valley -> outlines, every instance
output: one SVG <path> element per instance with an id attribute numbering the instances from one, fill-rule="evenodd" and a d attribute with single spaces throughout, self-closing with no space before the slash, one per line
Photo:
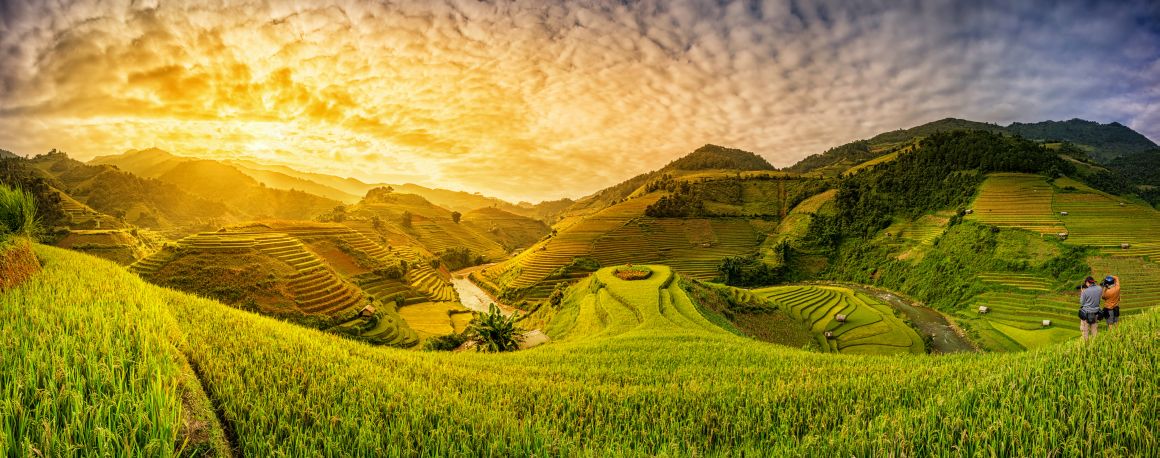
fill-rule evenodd
<path id="1" fill-rule="evenodd" d="M 43 210 L 44 232 L 11 239 L 35 253 L 40 271 L 0 294 L 0 346 L 18 359 L 0 362 L 7 397 L 0 450 L 60 449 L 71 442 L 31 426 L 48 420 L 80 436 L 99 429 L 148 431 L 134 442 L 98 445 L 102 454 L 144 454 L 183 442 L 182 456 L 301 454 L 342 449 L 342 454 L 407 455 L 419 447 L 431 453 L 708 455 L 746 451 L 767 453 L 926 454 L 954 446 L 974 455 L 996 442 L 1019 454 L 1053 449 L 1084 453 L 1103 446 L 1138 452 L 1156 446 L 1146 414 L 1156 406 L 1118 399 L 1084 407 L 1084 415 L 1125 425 L 1131 440 L 1083 431 L 1087 423 L 1047 405 L 1074 385 L 1109 375 L 1132 381 L 1121 396 L 1138 396 L 1157 386 L 1151 366 L 1125 362 L 1097 367 L 1079 356 L 1083 347 L 1126 362 L 1151 351 L 1160 301 L 1160 212 L 1140 196 L 1112 194 L 1043 143 L 941 121 L 823 154 L 780 171 L 753 153 L 708 144 L 658 169 L 579 199 L 525 206 L 453 191 L 365 183 L 259 164 L 201 160 L 148 149 L 81 163 L 62 153 L 0 160 L 3 184 L 24 189 Z M 1092 343 L 1079 340 L 1074 287 L 1086 276 L 1120 276 L 1124 325 Z M 48 389 L 70 391 L 83 372 L 93 405 L 110 414 L 59 417 L 54 409 L 18 410 Z M 523 338 L 516 352 L 485 355 L 471 350 L 481 332 L 505 326 Z M 150 355 L 128 364 L 106 364 L 83 354 Z M 1022 427 L 1028 422 L 1065 431 L 1068 439 Z M 884 435 L 922 439 L 883 444 Z M 953 422 L 941 422 L 948 408 L 959 413 Z M 984 435 L 961 438 L 989 423 Z M 1029 372 L 1043 377 L 1025 385 Z"/>

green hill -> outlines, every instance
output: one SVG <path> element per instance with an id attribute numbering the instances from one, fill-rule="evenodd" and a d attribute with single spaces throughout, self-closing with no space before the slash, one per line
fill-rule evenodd
<path id="1" fill-rule="evenodd" d="M 738 149 L 727 148 L 715 145 L 707 144 L 695 150 L 691 153 L 669 163 L 661 170 L 710 170 L 714 169 L 735 170 L 775 170 L 775 168 L 759 155 Z"/>
<path id="2" fill-rule="evenodd" d="M 718 268 L 724 258 L 755 256 L 764 241 L 799 202 L 828 188 L 828 182 L 776 171 L 761 157 L 745 151 L 706 145 L 658 170 L 640 175 L 580 200 L 566 211 L 553 227 L 553 235 L 505 262 L 477 273 L 473 278 L 501 297 L 543 299 L 558 285 L 572 282 L 590 272 L 593 266 L 610 266 L 628 263 L 641 264 L 665 264 L 692 278 L 708 281 L 719 276 Z"/>
<path id="3" fill-rule="evenodd" d="M 1119 157 L 1135 153 L 1157 149 L 1156 143 L 1128 127 L 1116 122 L 1105 124 L 1078 119 L 1073 119 L 1066 121 L 1046 121 L 1035 123 L 1013 123 L 1006 127 L 1008 131 L 1030 139 L 1049 141 L 1065 141 L 1078 145 L 1087 150 L 1089 155 L 1099 163 L 1108 163 Z"/>
<path id="4" fill-rule="evenodd" d="M 966 131 L 980 131 L 1008 135 L 1017 135 L 1029 139 L 1049 143 L 1068 142 L 1099 162 L 1106 163 L 1121 156 L 1157 148 L 1155 143 L 1131 129 L 1116 122 L 1105 124 L 1076 119 L 1064 122 L 1048 121 L 1036 123 L 1013 123 L 1005 127 L 994 124 L 951 118 L 947 118 L 911 128 L 882 133 L 867 140 L 860 140 L 829 149 L 823 153 L 806 157 L 786 170 L 796 172 L 820 172 L 824 174 L 835 174 L 884 155 L 909 150 L 909 146 L 916 141 L 939 132 Z"/>
<path id="5" fill-rule="evenodd" d="M 13 455 L 69 455 L 77 450 L 106 455 L 151 455 L 223 451 L 232 446 L 243 456 L 334 454 L 405 455 L 421 450 L 432 455 L 855 455 L 936 455 L 951 450 L 967 455 L 1089 455 L 1108 453 L 1124 456 L 1155 454 L 1156 373 L 1150 359 L 1160 318 L 1155 312 L 1129 317 L 1119 330 L 1088 343 L 1073 341 L 1040 350 L 1009 355 L 905 356 L 846 356 L 811 353 L 736 336 L 710 322 L 661 267 L 648 282 L 627 282 L 599 272 L 588 289 L 571 288 L 561 311 L 576 310 L 571 327 L 561 318 L 555 343 L 512 354 L 424 353 L 373 347 L 146 284 L 112 263 L 57 249 L 37 247 L 45 271 L 0 298 L 0 389 L 7 401 L 0 404 L 0 447 Z M 1060 399 L 1100 399 L 1060 407 Z"/>
<path id="6" fill-rule="evenodd" d="M 158 180 L 143 178 L 110 166 L 91 166 L 72 159 L 61 151 L 32 157 L 28 163 L 59 183 L 59 189 L 77 201 L 107 215 L 111 215 L 130 224 L 148 228 L 167 229 L 177 226 L 207 225 L 219 220 L 228 220 L 235 217 L 235 211 L 219 202 L 190 193 L 178 186 Z"/>
<path id="7" fill-rule="evenodd" d="M 1119 275 L 1134 287 L 1124 301 L 1125 314 L 1135 314 L 1160 304 L 1160 291 L 1151 286 L 1160 280 L 1160 270 L 1147 267 L 1160 259 L 1160 234 L 1149 229 L 1160 223 L 1160 212 L 1132 198 L 1111 195 L 1071 177 L 1079 168 L 1040 144 L 1029 140 L 977 131 L 934 134 L 918 142 L 914 151 L 840 181 L 833 203 L 833 215 L 811 215 L 809 225 L 787 257 L 791 260 L 812 253 L 825 253 L 827 260 L 818 277 L 875 285 L 902 292 L 956 317 L 974 339 L 988 350 L 1007 351 L 1028 349 L 1072 339 L 1079 334 L 1073 327 L 1075 299 L 1067 295 L 1084 276 Z M 978 314 L 978 306 L 988 307 L 990 314 Z"/>

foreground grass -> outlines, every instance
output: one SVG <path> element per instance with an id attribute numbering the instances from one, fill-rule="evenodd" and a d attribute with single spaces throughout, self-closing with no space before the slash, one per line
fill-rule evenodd
<path id="1" fill-rule="evenodd" d="M 114 263 L 59 249 L 37 246 L 37 253 L 42 257 L 45 270 L 21 286 L 0 295 L 0 452 L 12 456 L 66 456 L 75 455 L 150 456 L 192 455 L 222 451 L 222 439 L 207 400 L 178 347 L 183 344 L 183 335 L 167 304 L 175 300 L 190 300 L 185 296 L 145 284 Z"/>
<path id="2" fill-rule="evenodd" d="M 1117 332 L 1085 345 L 1078 341 L 1013 355 L 859 357 L 802 352 L 707 329 L 638 326 L 610 336 L 572 339 L 516 354 L 433 354 L 372 347 L 145 284 L 107 262 L 56 249 L 40 247 L 46 271 L 0 300 L 0 450 L 27 455 L 32 446 L 66 456 L 82 449 L 105 454 L 166 455 L 179 448 L 180 352 L 196 365 L 245 456 L 351 455 L 596 455 L 877 455 L 1154 455 L 1158 452 L 1156 346 L 1160 316 L 1153 312 L 1130 318 Z"/>

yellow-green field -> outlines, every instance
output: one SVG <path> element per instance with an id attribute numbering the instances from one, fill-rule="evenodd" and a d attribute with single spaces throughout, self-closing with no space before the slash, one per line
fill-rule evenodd
<path id="1" fill-rule="evenodd" d="M 974 212 L 966 218 L 994 226 L 1020 228 L 1044 234 L 1057 234 L 1068 231 L 1052 207 L 1054 191 L 1042 176 L 1016 173 L 996 173 L 988 176 L 980 188 L 979 193 L 970 208 Z"/>
<path id="2" fill-rule="evenodd" d="M 1155 421 L 1158 393 L 1155 340 L 1160 318 L 1154 311 L 1127 317 L 1120 331 L 1088 343 L 1074 341 L 1018 354 L 862 356 L 813 353 L 759 342 L 712 328 L 661 269 L 654 279 L 631 284 L 602 273 L 568 291 L 561 315 L 576 307 L 572 326 L 555 331 L 565 338 L 532 350 L 508 354 L 426 353 L 374 347 L 149 285 L 112 263 L 58 249 L 38 247 L 45 271 L 0 298 L 0 450 L 15 456 L 123 455 L 168 456 L 209 447 L 186 429 L 190 404 L 205 403 L 193 380 L 204 386 L 240 453 L 246 456 L 426 455 L 513 456 L 776 456 L 1081 455 L 1154 456 L 1160 449 Z M 198 378 L 182 378 L 185 359 L 197 368 Z"/>
<path id="3" fill-rule="evenodd" d="M 818 340 L 820 346 L 824 351 L 857 354 L 891 354 L 908 353 L 921 354 L 925 352 L 923 341 L 917 333 L 896 316 L 890 306 L 870 297 L 847 288 L 826 286 L 784 286 L 753 290 L 755 294 L 776 304 L 795 318 L 808 325 Z M 837 319 L 837 315 L 845 315 L 845 321 L 840 323 Z"/>

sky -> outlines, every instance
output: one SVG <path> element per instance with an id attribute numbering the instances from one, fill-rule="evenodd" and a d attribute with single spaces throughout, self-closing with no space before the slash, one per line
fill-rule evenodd
<path id="1" fill-rule="evenodd" d="M 58 148 L 81 160 L 154 146 L 176 154 L 221 159 L 242 158 L 377 182 L 409 182 L 528 201 L 582 196 L 663 165 L 708 142 L 753 151 L 780 167 L 846 142 L 947 117 L 1002 123 L 1079 118 L 1124 124 L 1157 141 L 1160 133 L 1160 3 L 1148 1 L 899 1 L 537 2 L 427 1 L 409 2 L 209 1 L 205 2 L 0 0 L 0 148 L 32 155 Z"/>

